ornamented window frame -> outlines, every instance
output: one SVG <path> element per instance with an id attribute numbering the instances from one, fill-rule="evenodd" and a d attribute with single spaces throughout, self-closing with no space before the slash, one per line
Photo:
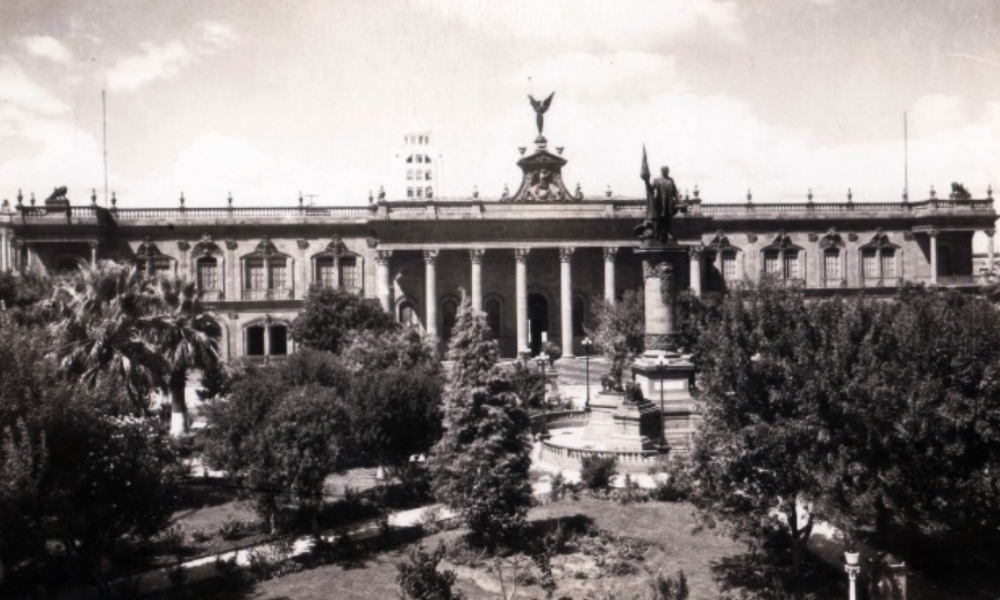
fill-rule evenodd
<path id="1" fill-rule="evenodd" d="M 742 248 L 732 244 L 723 230 L 718 230 L 714 235 L 711 241 L 704 246 L 704 256 L 711 258 L 705 261 L 704 267 L 706 275 L 706 283 L 710 286 L 722 286 L 727 287 L 744 280 L 746 276 L 745 261 L 745 254 Z M 720 261 L 726 253 L 733 253 L 737 269 L 737 276 L 731 280 L 725 277 L 724 267 Z M 717 279 L 712 275 L 713 271 L 718 273 Z"/>
<path id="2" fill-rule="evenodd" d="M 888 285 L 895 285 L 902 277 L 902 247 L 890 241 L 889 236 L 883 229 L 879 228 L 868 243 L 858 247 L 858 258 L 859 280 L 863 287 L 881 287 L 885 285 L 887 279 L 894 281 Z M 866 277 L 864 270 L 864 254 L 870 251 L 875 251 L 875 258 L 879 275 L 874 279 Z M 883 252 L 891 249 L 893 256 L 894 276 L 887 278 L 884 273 Z M 875 282 L 869 286 L 869 281 Z"/>
<path id="3" fill-rule="evenodd" d="M 793 243 L 790 236 L 782 229 L 770 244 L 759 249 L 760 263 L 760 280 L 774 275 L 766 272 L 765 260 L 768 252 L 777 252 L 780 269 L 780 277 L 773 278 L 784 283 L 805 283 L 807 275 L 806 269 L 807 261 L 807 254 L 804 248 Z M 798 272 L 798 277 L 788 277 L 787 260 L 788 252 L 795 252 Z"/>
<path id="4" fill-rule="evenodd" d="M 240 288 L 245 300 L 285 300 L 294 298 L 294 285 L 295 259 L 290 255 L 279 251 L 268 236 L 263 236 L 252 252 L 242 255 L 239 260 L 240 272 Z M 265 287 L 261 289 L 253 289 L 248 287 L 249 283 L 247 279 L 247 261 L 256 259 L 263 260 L 265 271 Z M 283 287 L 273 286 L 273 278 L 269 276 L 272 265 L 278 259 L 284 260 L 285 272 Z"/>
<path id="5" fill-rule="evenodd" d="M 204 233 L 198 242 L 192 246 L 188 258 L 190 271 L 193 275 L 193 279 L 202 294 L 216 295 L 216 298 L 205 297 L 208 301 L 225 299 L 226 291 L 226 279 L 227 267 L 225 253 L 222 248 L 209 233 Z M 218 288 L 214 290 L 202 290 L 199 275 L 199 262 L 205 258 L 214 258 L 219 266 L 218 279 Z"/>
<path id="6" fill-rule="evenodd" d="M 824 287 L 845 287 L 847 283 L 846 278 L 846 244 L 842 236 L 835 227 L 830 227 L 824 235 L 818 239 L 821 285 Z M 826 258 L 827 252 L 835 250 L 837 254 L 839 277 L 831 278 L 827 272 Z"/>
<path id="7" fill-rule="evenodd" d="M 154 242 L 152 242 L 150 237 L 145 237 L 137 248 L 133 259 L 137 267 L 141 267 L 147 275 L 156 274 L 160 269 L 153 268 L 154 263 L 165 261 L 169 266 L 167 270 L 168 276 L 176 277 L 177 273 L 177 265 L 178 261 L 175 258 L 163 253 Z"/>
<path id="8" fill-rule="evenodd" d="M 339 260 L 343 258 L 352 258 L 356 261 L 355 266 L 357 273 L 357 287 L 346 291 L 362 295 L 365 288 L 365 263 L 364 258 L 361 254 L 349 250 L 340 236 L 335 234 L 323 250 L 314 254 L 310 258 L 310 265 L 311 271 L 310 284 L 315 285 L 321 284 L 319 264 L 320 259 L 329 258 L 333 259 L 334 272 L 336 284 L 332 289 L 343 289 L 343 268 Z"/>
<path id="9" fill-rule="evenodd" d="M 247 357 L 259 357 L 266 361 L 270 360 L 273 357 L 284 357 L 294 353 L 294 342 L 291 334 L 292 324 L 289 320 L 284 318 L 274 317 L 268 314 L 258 318 L 253 319 L 240 325 L 240 329 L 242 342 L 242 356 Z M 264 354 L 258 355 L 253 355 L 249 354 L 249 341 L 247 337 L 249 329 L 257 327 L 264 329 Z M 271 329 L 277 327 L 284 327 L 286 332 L 286 354 L 277 354 L 269 353 L 270 347 L 270 343 Z"/>

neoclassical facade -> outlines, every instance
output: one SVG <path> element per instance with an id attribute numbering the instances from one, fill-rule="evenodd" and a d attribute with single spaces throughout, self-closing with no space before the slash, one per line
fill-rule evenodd
<path id="1" fill-rule="evenodd" d="M 478 197 L 392 201 L 379 198 L 364 206 L 316 207 L 299 203 L 286 208 L 237 207 L 231 198 L 220 208 L 167 207 L 151 208 L 99 207 L 93 194 L 89 202 L 71 204 L 62 192 L 37 205 L 21 196 L 0 208 L 0 268 L 51 274 L 74 268 L 80 261 L 129 260 L 147 271 L 174 274 L 195 280 L 225 324 L 224 354 L 228 358 L 282 356 L 294 350 L 288 329 L 311 284 L 340 288 L 377 299 L 399 319 L 443 340 L 449 336 L 463 289 L 475 308 L 484 311 L 506 357 L 524 348 L 538 349 L 544 338 L 561 345 L 565 357 L 582 353 L 583 325 L 596 302 L 613 301 L 628 289 L 642 289 L 642 263 L 633 253 L 639 244 L 633 231 L 646 215 L 644 198 L 590 197 L 566 188 L 561 179 L 566 160 L 549 152 L 541 134 L 532 153 L 519 159 L 523 180 L 516 192 L 489 199 Z M 672 232 L 680 244 L 691 246 L 689 268 L 676 272 L 677 282 L 698 294 L 769 277 L 817 294 L 852 292 L 888 293 L 905 282 L 965 287 L 978 285 L 993 268 L 992 238 L 995 225 L 992 191 L 978 200 L 960 190 L 946 197 L 876 203 L 802 203 L 770 204 L 747 201 L 734 204 L 703 202 L 696 190 L 673 221 Z M 990 241 L 985 267 L 974 267 L 972 241 L 975 232 L 985 232 Z"/>

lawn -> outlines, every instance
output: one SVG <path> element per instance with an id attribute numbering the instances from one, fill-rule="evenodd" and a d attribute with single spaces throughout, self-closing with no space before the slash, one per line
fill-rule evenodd
<path id="1" fill-rule="evenodd" d="M 692 532 L 695 522 L 691 505 L 654 502 L 624 505 L 609 501 L 583 499 L 562 501 L 533 509 L 530 516 L 533 522 L 548 521 L 582 515 L 590 519 L 595 527 L 612 532 L 623 538 L 634 538 L 650 544 L 636 564 L 637 572 L 619 577 L 582 578 L 569 574 L 587 570 L 587 558 L 576 554 L 556 557 L 553 561 L 559 587 L 553 597 L 569 596 L 573 598 L 598 597 L 603 591 L 616 591 L 619 598 L 630 598 L 632 593 L 645 592 L 651 574 L 660 571 L 669 576 L 682 569 L 688 578 L 692 598 L 713 597 L 717 589 L 711 575 L 711 565 L 715 560 L 742 553 L 742 547 L 715 531 Z M 258 584 L 245 597 L 255 600 L 325 600 L 332 598 L 347 600 L 380 600 L 397 597 L 396 565 L 406 560 L 407 545 L 398 549 L 371 556 L 363 563 L 349 568 L 339 565 L 326 566 Z M 446 560 L 441 566 L 454 569 L 459 575 L 457 586 L 471 600 L 499 598 L 497 577 L 486 569 L 452 564 Z M 461 531 L 448 531 L 426 537 L 421 543 L 427 547 L 435 547 L 439 542 L 454 543 L 461 535 Z M 526 586 L 518 598 L 544 597 L 538 586 Z"/>

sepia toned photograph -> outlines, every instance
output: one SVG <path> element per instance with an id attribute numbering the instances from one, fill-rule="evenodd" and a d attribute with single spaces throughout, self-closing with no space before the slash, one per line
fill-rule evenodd
<path id="1" fill-rule="evenodd" d="M 983 600 L 1000 596 L 1000 281 L 994 242 L 1000 181 L 1000 4 L 992 0 L 198 0 L 1 0 L 0 5 L 0 600 Z"/>

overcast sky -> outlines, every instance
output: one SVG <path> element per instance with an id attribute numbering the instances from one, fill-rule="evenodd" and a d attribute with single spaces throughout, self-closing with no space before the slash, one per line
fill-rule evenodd
<path id="1" fill-rule="evenodd" d="M 300 190 L 320 204 L 361 204 L 380 184 L 390 188 L 394 156 L 408 126 L 429 127 L 445 168 L 438 196 L 465 196 L 477 185 L 483 196 L 498 196 L 505 183 L 516 189 L 519 179 L 517 146 L 532 145 L 535 119 L 525 95 L 557 93 L 545 122 L 550 146 L 565 146 L 567 187 L 580 183 L 586 194 L 640 195 L 639 164 L 644 142 L 654 167 L 668 163 L 681 189 L 698 187 L 705 202 L 741 202 L 750 187 L 756 201 L 801 201 L 811 187 L 818 201 L 843 201 L 851 187 L 856 201 L 895 201 L 904 187 L 903 114 L 908 113 L 910 198 L 924 198 L 932 184 L 945 196 L 952 181 L 964 182 L 977 197 L 1000 184 L 1000 3 L 995 0 L 772 0 L 765 1 L 677 0 L 591 2 L 582 0 L 250 1 L 93 1 L 1 0 L 0 5 L 0 196 L 13 200 L 19 187 L 43 199 L 57 185 L 68 185 L 73 202 L 86 202 L 92 188 L 103 189 L 101 91 L 106 89 L 109 184 L 123 206 L 175 206 L 182 191 L 189 206 L 223 205 L 230 191 L 236 206 L 295 204 Z"/>

